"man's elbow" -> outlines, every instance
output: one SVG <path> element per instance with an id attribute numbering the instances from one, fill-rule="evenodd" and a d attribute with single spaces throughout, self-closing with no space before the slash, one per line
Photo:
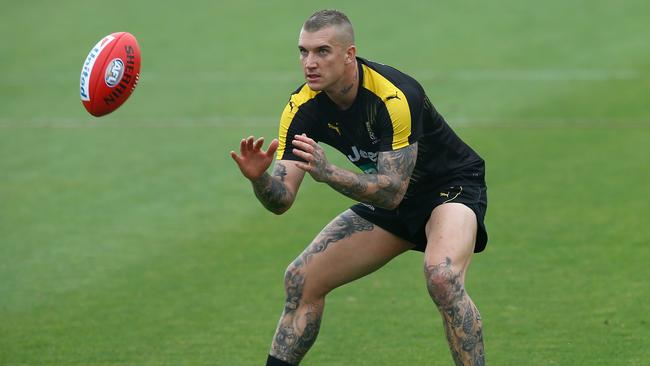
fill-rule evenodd
<path id="1" fill-rule="evenodd" d="M 271 212 L 276 215 L 281 215 L 283 214 L 289 210 L 290 206 L 283 206 L 281 207 L 275 207 L 271 208 L 267 207 L 267 209 Z"/>
<path id="2" fill-rule="evenodd" d="M 396 209 L 401 203 L 405 195 L 409 185 L 409 181 L 405 181 L 407 182 L 400 182 L 394 186 L 394 193 L 393 198 L 390 202 L 389 204 L 390 210 Z"/>
<path id="3" fill-rule="evenodd" d="M 375 202 L 375 206 L 385 209 L 390 210 L 394 210 L 399 206 L 403 199 L 407 189 L 400 189 L 402 188 L 393 190 L 387 192 L 385 199 L 380 202 Z"/>
<path id="4" fill-rule="evenodd" d="M 282 202 L 284 203 L 280 203 L 266 204 L 264 205 L 267 210 L 276 215 L 281 215 L 288 211 L 290 207 L 291 207 L 293 202 Z"/>

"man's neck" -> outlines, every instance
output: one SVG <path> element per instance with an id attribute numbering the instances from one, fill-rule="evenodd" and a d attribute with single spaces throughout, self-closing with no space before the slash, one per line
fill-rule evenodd
<path id="1" fill-rule="evenodd" d="M 359 84 L 358 65 L 356 60 L 350 64 L 347 70 L 342 83 L 335 88 L 337 89 L 330 91 L 326 91 L 329 98 L 337 105 L 340 110 L 346 110 L 352 106 L 357 95 Z"/>

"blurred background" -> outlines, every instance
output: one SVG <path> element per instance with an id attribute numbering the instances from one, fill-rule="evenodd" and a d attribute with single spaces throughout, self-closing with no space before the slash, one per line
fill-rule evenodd
<path id="1" fill-rule="evenodd" d="M 474 258 L 466 284 L 483 317 L 487 363 L 497 365 L 645 365 L 650 355 L 649 263 L 650 131 L 650 4 L 641 0 L 443 2 L 249 1 L 125 2 L 37 1 L 4 3 L 0 24 L 0 365 L 263 365 L 284 300 L 283 271 L 329 220 L 353 202 L 307 177 L 294 208 L 277 217 L 264 210 L 228 155 L 246 135 L 276 137 L 279 116 L 291 92 L 302 83 L 296 43 L 303 20 L 320 8 L 344 10 L 354 24 L 359 56 L 393 66 L 417 78 L 448 123 L 487 161 L 489 247 Z M 303 363 L 309 365 L 451 365 L 440 317 L 427 294 L 423 278 L 421 253 L 409 252 L 367 277 L 331 293 L 318 341 Z M 124 30 L 136 35 L 142 51 L 141 79 L 133 95 L 118 111 L 98 119 L 87 114 L 78 97 L 79 71 L 91 47 L 105 35 Z M 354 170 L 342 156 L 329 148 L 329 159 Z"/>

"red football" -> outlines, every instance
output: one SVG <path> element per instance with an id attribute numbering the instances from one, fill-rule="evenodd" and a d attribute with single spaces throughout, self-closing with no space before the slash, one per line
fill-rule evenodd
<path id="1" fill-rule="evenodd" d="M 97 117 L 105 115 L 115 110 L 126 101 L 135 88 L 139 77 L 141 62 L 140 48 L 134 36 L 126 32 L 117 32 L 109 35 L 100 40 L 90 51 L 83 65 L 80 80 L 80 95 L 83 105 L 90 114 Z"/>

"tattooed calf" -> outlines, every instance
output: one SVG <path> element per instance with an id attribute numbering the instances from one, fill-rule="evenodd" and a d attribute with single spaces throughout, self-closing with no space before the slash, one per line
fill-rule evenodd
<path id="1" fill-rule="evenodd" d="M 443 263 L 425 266 L 425 274 L 430 295 L 438 307 L 442 316 L 448 341 L 452 355 L 456 365 L 484 365 L 484 351 L 482 329 L 482 322 L 479 312 L 466 292 L 461 277 L 461 273 L 454 273 L 451 260 L 448 256 Z"/>

